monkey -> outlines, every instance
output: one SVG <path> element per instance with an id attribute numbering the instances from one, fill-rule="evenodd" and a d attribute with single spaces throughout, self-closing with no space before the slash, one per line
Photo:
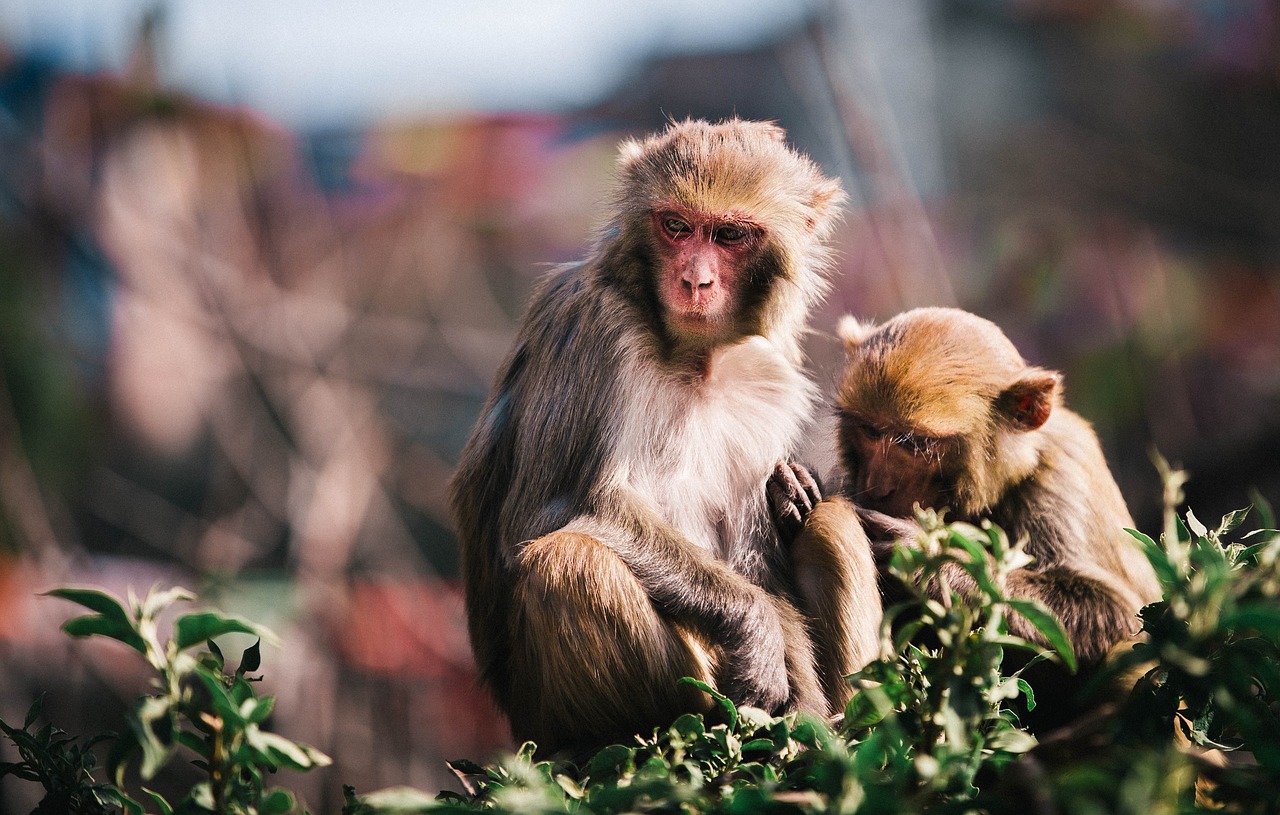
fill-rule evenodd
<path id="1" fill-rule="evenodd" d="M 552 270 L 535 288 L 517 334 L 449 484 L 471 642 L 480 674 L 519 740 L 534 740 L 542 753 L 573 754 L 668 723 L 679 713 L 711 711 L 712 699 L 680 678 L 698 679 L 740 704 L 771 711 L 830 711 L 847 692 L 823 679 L 861 666 L 875 646 L 847 621 L 881 613 L 869 542 L 859 529 L 786 550 L 775 528 L 766 484 L 800 439 L 813 410 L 817 390 L 804 370 L 800 340 L 810 310 L 825 295 L 830 264 L 829 238 L 845 199 L 841 184 L 787 144 L 781 127 L 731 118 L 717 123 L 689 119 L 620 146 L 615 194 L 600 233 L 584 260 Z M 860 581 L 825 576 L 858 574 Z"/>
<path id="2" fill-rule="evenodd" d="M 1080 669 L 1075 678 L 1056 666 L 1035 666 L 1027 678 L 1074 698 L 1113 648 L 1138 633 L 1140 608 L 1162 596 L 1153 569 L 1123 530 L 1134 524 L 1091 425 L 1063 404 L 1061 373 L 1029 365 L 995 323 L 955 308 L 921 308 L 903 313 L 878 326 L 845 316 L 837 327 L 848 360 L 836 397 L 838 453 L 845 479 L 840 495 L 825 500 L 811 488 L 793 515 L 834 500 L 849 523 L 861 524 L 870 534 L 882 571 L 882 589 L 893 595 L 883 569 L 895 540 L 915 537 L 915 507 L 943 510 L 948 520 L 976 523 L 987 518 L 1015 540 L 1024 539 L 1033 564 L 1010 572 L 1004 587 L 1010 597 L 1039 600 L 1059 618 L 1072 644 Z M 1026 718 L 1033 730 L 1044 732 L 1067 722 L 1077 711 L 1056 701 Z M 1026 618 L 1015 614 L 1007 620 L 1012 634 L 1043 646 L 1046 640 Z M 956 563 L 942 573 L 951 589 L 966 593 L 976 588 L 971 577 Z M 806 518 L 798 539 L 826 533 L 830 520 L 815 530 Z M 932 584 L 927 589 L 939 599 L 943 588 Z"/>

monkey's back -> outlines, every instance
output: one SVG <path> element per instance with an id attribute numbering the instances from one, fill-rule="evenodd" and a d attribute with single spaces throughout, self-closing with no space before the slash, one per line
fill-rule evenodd
<path id="1" fill-rule="evenodd" d="M 1014 487 L 991 518 L 1012 536 L 1027 535 L 1029 553 L 1038 558 L 1038 568 L 1062 565 L 1108 580 L 1129 602 L 1134 613 L 1146 603 L 1159 599 L 1160 591 L 1153 570 L 1125 529 L 1135 525 L 1108 464 L 1096 434 L 1087 420 L 1060 404 L 1042 429 L 1039 466 L 1034 476 Z M 1114 581 L 1108 576 L 1123 576 L 1123 581 Z"/>

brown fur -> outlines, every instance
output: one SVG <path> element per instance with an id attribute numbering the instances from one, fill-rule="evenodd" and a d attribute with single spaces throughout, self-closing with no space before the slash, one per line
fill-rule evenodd
<path id="1" fill-rule="evenodd" d="M 809 617 L 822 685 L 832 712 L 842 712 L 852 693 L 852 687 L 846 677 L 877 656 L 879 648 L 879 625 L 882 617 L 881 602 L 874 578 L 876 568 L 866 536 L 862 529 L 853 506 L 840 497 L 818 503 L 806 521 L 805 528 L 792 545 L 795 579 L 804 609 Z"/>
<path id="2" fill-rule="evenodd" d="M 1154 574 L 1123 528 L 1134 525 L 1090 425 L 1062 404 L 1059 374 L 1028 365 L 995 324 L 956 309 L 928 308 L 907 312 L 875 328 L 847 318 L 840 326 L 849 361 L 839 395 L 841 456 L 846 473 L 845 494 L 861 507 L 909 520 L 912 503 L 948 510 L 947 519 L 975 522 L 988 517 L 1013 539 L 1024 539 L 1035 564 L 1009 574 L 1005 588 L 1011 596 L 1041 600 L 1061 619 L 1086 674 L 1099 664 L 1114 645 L 1138 631 L 1137 610 L 1161 596 Z M 1009 622 L 1013 633 L 1043 644 L 1042 636 L 1023 618 L 1015 615 Z M 973 591 L 972 579 L 958 567 L 946 575 L 953 589 Z"/>
<path id="3" fill-rule="evenodd" d="M 589 258 L 551 273 L 534 293 L 515 346 L 498 377 L 451 484 L 472 644 L 484 680 L 510 718 L 516 738 L 536 740 L 544 750 L 579 750 L 665 723 L 681 711 L 706 709 L 707 700 L 674 682 L 682 675 L 702 677 L 737 701 L 773 710 L 800 709 L 828 712 L 805 620 L 796 608 L 790 565 L 771 523 L 763 487 L 777 461 L 788 458 L 810 415 L 814 390 L 800 367 L 798 339 L 810 306 L 822 296 L 828 254 L 823 242 L 843 197 L 838 184 L 784 144 L 782 132 L 770 124 L 734 121 L 717 124 L 689 121 L 622 147 L 616 205 Z M 715 319 L 679 321 L 671 303 L 698 300 L 670 258 L 688 256 L 714 271 Z M 659 231 L 669 211 L 708 235 L 720 224 L 743 225 L 752 239 L 729 247 L 716 241 L 675 243 Z"/>

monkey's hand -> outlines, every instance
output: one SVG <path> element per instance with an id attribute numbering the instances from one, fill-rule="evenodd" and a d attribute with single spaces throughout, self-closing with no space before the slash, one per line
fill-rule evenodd
<path id="1" fill-rule="evenodd" d="M 724 692 L 738 704 L 750 705 L 772 713 L 780 713 L 790 700 L 791 691 L 786 662 L 787 638 L 780 611 L 775 604 L 785 602 L 760 591 L 742 617 L 738 636 L 733 638 L 733 644 L 726 643 L 726 658 L 722 678 Z"/>
<path id="2" fill-rule="evenodd" d="M 882 567 L 887 564 L 897 540 L 913 541 L 922 530 L 915 520 L 896 517 L 874 510 L 858 506 L 856 510 L 871 543 L 873 555 L 878 566 Z"/>
<path id="3" fill-rule="evenodd" d="M 789 546 L 799 534 L 809 513 L 822 498 L 820 485 L 805 466 L 792 462 L 779 462 L 767 483 L 766 490 L 774 521 L 783 544 Z"/>

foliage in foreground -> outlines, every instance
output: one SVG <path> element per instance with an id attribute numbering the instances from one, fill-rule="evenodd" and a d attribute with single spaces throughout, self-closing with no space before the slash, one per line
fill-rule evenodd
<path id="1" fill-rule="evenodd" d="M 1012 611 L 1026 616 L 1055 647 L 1051 658 L 1074 661 L 1060 626 L 1042 607 L 1003 596 L 1001 575 L 1026 563 L 1026 554 L 994 528 L 942 523 L 926 512 L 921 539 L 897 551 L 890 568 L 909 585 L 924 586 L 948 561 L 961 564 L 978 582 L 978 594 L 937 604 L 918 590 L 909 602 L 888 611 L 881 657 L 852 678 L 857 691 L 838 730 L 804 715 L 774 718 L 719 697 L 720 722 L 687 715 L 633 744 L 609 746 L 582 765 L 537 759 L 532 743 L 486 767 L 462 760 L 450 764 L 468 792 L 435 796 L 402 787 L 359 796 L 348 788 L 346 815 L 441 812 L 604 813 L 643 812 L 720 813 L 1129 813 L 1138 814 L 1192 812 L 1226 804 L 1235 812 L 1280 813 L 1280 540 L 1270 508 L 1258 497 L 1262 529 L 1236 536 L 1248 510 L 1230 514 L 1210 531 L 1189 512 L 1181 519 L 1171 509 L 1181 501 L 1179 474 L 1170 472 L 1163 543 L 1132 531 L 1162 583 L 1164 598 L 1142 611 L 1144 641 L 1118 656 L 1103 679 L 1133 687 L 1126 701 L 1039 747 L 1007 704 L 1020 695 L 1029 709 L 1036 701 L 1023 679 L 999 672 L 1004 649 L 1032 647 L 1008 634 L 1004 621 Z M 918 635 L 927 633 L 936 647 L 921 645 Z"/>
<path id="2" fill-rule="evenodd" d="M 130 732 L 97 736 L 84 745 L 49 724 L 32 733 L 42 703 L 37 699 L 20 730 L 0 721 L 0 726 L 19 749 L 20 762 L 0 764 L 0 773 L 40 783 L 47 792 L 36 812 L 94 815 L 113 812 L 188 815 L 215 813 L 222 815 L 275 815 L 294 811 L 297 805 L 291 792 L 267 785 L 266 776 L 284 767 L 303 771 L 330 763 L 323 753 L 268 731 L 263 725 L 273 709 L 273 696 L 256 696 L 251 675 L 260 665 L 259 641 L 270 633 L 254 623 L 213 612 L 188 613 L 175 619 L 172 636 L 163 639 L 158 617 L 175 602 L 195 599 L 183 589 L 153 590 L 140 600 L 130 593 L 128 608 L 114 597 L 96 590 L 65 588 L 49 593 L 74 602 L 94 612 L 67 621 L 62 628 L 74 637 L 102 636 L 122 642 L 139 653 L 155 671 L 152 694 L 140 697 L 129 718 Z M 176 805 L 143 786 L 147 805 L 125 791 L 125 772 L 134 767 L 144 785 L 182 752 L 206 775 Z M 228 674 L 225 659 L 213 638 L 230 633 L 251 634 L 260 639 L 243 653 L 236 669 Z M 92 776 L 95 760 L 89 748 L 100 740 L 112 743 L 107 763 L 111 783 L 100 783 Z"/>
<path id="3" fill-rule="evenodd" d="M 1015 612 L 1032 621 L 1053 649 L 1035 658 L 1075 662 L 1061 627 L 1043 607 L 1003 595 L 1004 573 L 1027 564 L 1026 554 L 994 527 L 948 524 L 924 512 L 920 539 L 898 549 L 889 567 L 910 587 L 940 579 L 945 563 L 960 564 L 979 585 L 975 596 L 935 603 L 922 591 L 886 612 L 881 657 L 852 678 L 856 692 L 838 726 L 803 715 L 775 717 L 733 703 L 700 684 L 718 705 L 713 716 L 685 715 L 632 743 L 608 746 L 581 764 L 540 759 L 531 743 L 485 767 L 465 760 L 450 763 L 466 792 L 427 793 L 402 787 L 358 796 L 348 787 L 343 815 L 390 815 L 421 812 L 604 813 L 643 812 L 718 813 L 1180 813 L 1223 802 L 1239 812 L 1280 812 L 1280 538 L 1270 509 L 1259 498 L 1260 530 L 1238 533 L 1247 511 L 1231 513 L 1212 531 L 1188 512 L 1179 519 L 1171 509 L 1181 501 L 1178 474 L 1169 474 L 1166 520 L 1160 542 L 1132 532 L 1163 583 L 1164 597 L 1142 611 L 1144 641 L 1114 659 L 1111 682 L 1127 676 L 1128 698 L 1084 727 L 1039 745 L 1021 726 L 1010 702 L 1035 707 L 1033 691 L 1021 677 L 1000 672 L 1006 649 L 1039 650 L 1007 633 L 1006 620 Z M 210 613 L 183 615 L 168 640 L 159 638 L 157 616 L 168 604 L 191 597 L 180 590 L 155 592 L 126 606 L 100 592 L 66 589 L 53 593 L 95 611 L 63 626 L 73 636 L 110 636 L 137 650 L 156 669 L 155 693 L 139 700 L 123 738 L 99 737 L 82 744 L 47 724 L 35 731 L 39 701 L 19 729 L 0 722 L 22 761 L 0 765 L 0 772 L 45 786 L 44 813 L 284 813 L 297 808 L 287 790 L 266 787 L 264 776 L 278 768 L 308 769 L 328 762 L 321 753 L 264 730 L 272 699 L 254 696 L 251 673 L 259 667 L 256 644 L 230 674 L 213 638 L 231 632 L 262 634 L 254 623 Z M 124 769 L 134 765 L 145 784 L 181 752 L 192 755 L 208 776 L 174 806 L 145 789 L 146 805 L 123 792 Z M 92 746 L 105 738 L 111 741 L 108 783 L 95 779 Z"/>

